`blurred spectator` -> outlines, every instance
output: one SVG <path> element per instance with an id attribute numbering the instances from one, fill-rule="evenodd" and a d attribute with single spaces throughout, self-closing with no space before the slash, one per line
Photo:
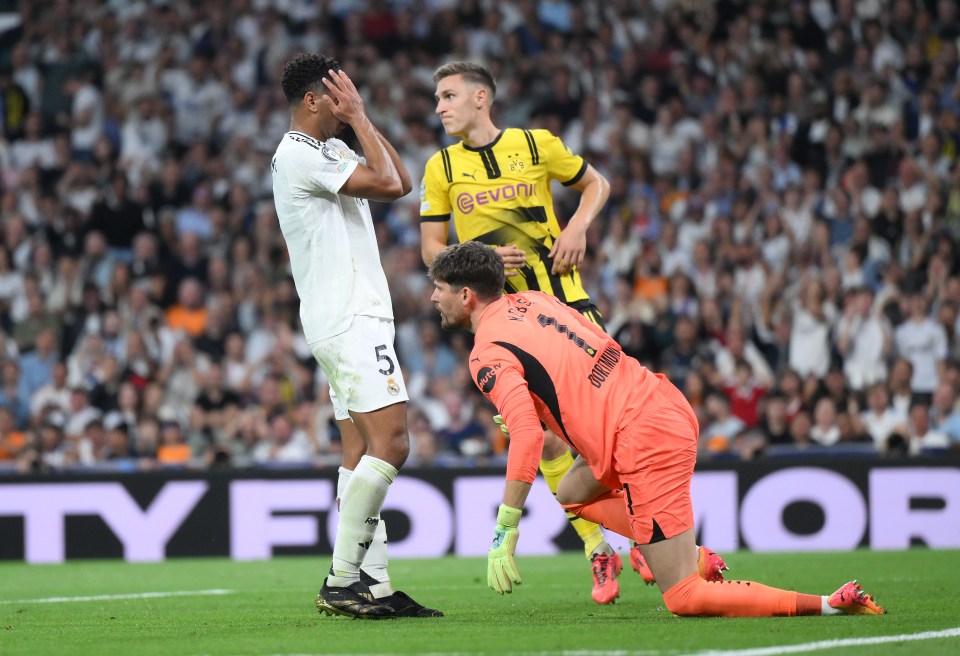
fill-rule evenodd
<path id="1" fill-rule="evenodd" d="M 813 441 L 822 446 L 833 446 L 840 440 L 840 430 L 837 420 L 837 410 L 835 402 L 829 397 L 822 397 L 815 405 L 813 417 L 813 425 L 810 432 L 810 437 Z"/>
<path id="2" fill-rule="evenodd" d="M 949 437 L 953 445 L 960 444 L 960 411 L 958 407 L 956 390 L 950 382 L 942 381 L 934 392 L 930 415 L 930 423 L 934 428 L 943 432 Z"/>
<path id="3" fill-rule="evenodd" d="M 185 437 L 183 427 L 178 421 L 169 416 L 161 420 L 158 445 L 156 455 L 157 462 L 162 466 L 175 467 L 181 467 L 189 464 L 193 455 L 192 450 Z"/>
<path id="4" fill-rule="evenodd" d="M 734 377 L 731 384 L 724 386 L 723 390 L 730 402 L 732 414 L 744 422 L 747 428 L 754 428 L 759 420 L 759 408 L 767 390 L 766 386 L 757 384 L 753 369 L 746 359 L 740 358 L 736 361 Z"/>
<path id="5" fill-rule="evenodd" d="M 834 314 L 833 307 L 825 297 L 825 288 L 821 280 L 807 279 L 801 286 L 798 292 L 798 300 L 793 309 L 793 320 L 789 351 L 789 367 L 802 376 L 811 375 L 821 379 L 826 373 L 830 364 L 830 353 L 829 330 Z"/>
<path id="6" fill-rule="evenodd" d="M 268 426 L 266 435 L 257 443 L 252 452 L 253 462 L 262 465 L 287 463 L 295 463 L 306 464 L 310 462 L 313 452 L 310 439 L 306 434 L 304 430 L 296 428 L 285 413 L 279 412 L 268 419 Z"/>
<path id="7" fill-rule="evenodd" d="M 140 466 L 146 469 L 150 469 L 156 461 L 158 449 L 160 444 L 160 426 L 156 418 L 148 415 L 140 418 L 136 426 L 134 433 L 135 435 L 133 447 L 133 451 L 140 462 Z"/>
<path id="8" fill-rule="evenodd" d="M 199 389 L 200 364 L 195 356 L 195 351 L 189 339 L 181 338 L 174 346 L 172 356 L 157 373 L 157 381 L 163 385 L 163 405 L 169 409 L 173 420 L 185 422 L 189 415 L 189 410 L 197 397 Z"/>
<path id="9" fill-rule="evenodd" d="M 50 376 L 44 384 L 35 390 L 30 400 L 30 417 L 37 418 L 52 409 L 58 410 L 62 413 L 70 412 L 70 401 L 71 391 L 67 383 L 67 365 L 62 361 L 57 361 L 51 368 Z"/>
<path id="10" fill-rule="evenodd" d="M 19 351 L 24 352 L 35 349 L 37 337 L 42 333 L 48 332 L 52 334 L 54 338 L 53 350 L 59 349 L 58 345 L 62 324 L 59 317 L 45 308 L 43 299 L 39 290 L 34 289 L 26 293 L 27 303 L 27 315 L 14 326 L 13 335 Z"/>
<path id="11" fill-rule="evenodd" d="M 59 355 L 56 349 L 56 334 L 52 328 L 47 328 L 40 331 L 35 337 L 35 348 L 31 351 L 21 354 L 19 361 L 20 372 L 21 396 L 28 402 L 36 392 L 51 380 L 54 368 L 59 359 Z"/>
<path id="12" fill-rule="evenodd" d="M 843 358 L 843 371 L 850 389 L 860 391 L 873 384 L 885 380 L 887 376 L 887 358 L 892 351 L 893 342 L 890 328 L 887 320 L 874 309 L 874 295 L 871 289 L 865 286 L 856 288 L 845 295 L 843 315 L 837 323 L 835 340 L 837 349 Z"/>
<path id="13" fill-rule="evenodd" d="M 444 395 L 442 400 L 450 420 L 437 435 L 438 450 L 450 452 L 471 458 L 487 455 L 492 452 L 492 446 L 486 438 L 488 426 L 486 420 L 478 421 L 475 416 L 473 404 L 465 400 L 459 391 L 451 390 Z"/>
<path id="14" fill-rule="evenodd" d="M 56 168 L 59 162 L 53 139 L 45 134 L 43 128 L 43 117 L 39 112 L 35 111 L 28 114 L 24 120 L 22 138 L 13 141 L 10 154 L 13 166 L 18 170 L 24 170 L 34 166 L 42 170 Z"/>
<path id="15" fill-rule="evenodd" d="M 724 335 L 724 342 L 717 347 L 715 358 L 717 371 L 724 386 L 736 384 L 747 384 L 738 382 L 738 374 L 741 364 L 745 364 L 750 372 L 750 383 L 767 390 L 772 384 L 774 379 L 773 373 L 759 349 L 751 340 L 747 340 L 742 328 L 735 326 L 731 326 Z"/>
<path id="16" fill-rule="evenodd" d="M 119 422 L 106 429 L 105 444 L 103 451 L 103 460 L 126 463 L 132 460 L 134 453 L 132 448 L 130 431 L 126 423 Z"/>
<path id="17" fill-rule="evenodd" d="M 909 416 L 908 454 L 913 456 L 944 451 L 950 447 L 950 439 L 945 433 L 930 426 L 929 413 L 929 408 L 924 402 L 916 402 L 911 406 Z"/>
<path id="18" fill-rule="evenodd" d="M 812 437 L 813 423 L 809 413 L 805 410 L 801 410 L 790 420 L 789 429 L 789 433 L 794 447 L 801 448 L 809 447 L 813 442 Z"/>
<path id="19" fill-rule="evenodd" d="M 921 292 L 915 291 L 907 297 L 907 320 L 896 328 L 895 339 L 897 354 L 909 361 L 913 369 L 910 387 L 914 394 L 922 395 L 928 403 L 939 381 L 939 372 L 947 355 L 947 340 L 944 328 L 927 315 L 928 303 Z"/>
<path id="20" fill-rule="evenodd" d="M 128 177 L 123 171 L 117 170 L 111 176 L 109 185 L 105 186 L 102 197 L 92 206 L 86 225 L 88 230 L 99 232 L 103 234 L 110 249 L 110 259 L 128 262 L 133 258 L 132 250 L 135 237 L 146 229 L 143 216 L 145 208 L 131 197 Z"/>
<path id="21" fill-rule="evenodd" d="M 191 337 L 196 338 L 204 331 L 208 317 L 208 311 L 203 301 L 203 289 L 200 282 L 194 278 L 186 278 L 180 282 L 177 294 L 177 303 L 169 308 L 166 313 L 166 324 L 173 330 L 181 330 Z"/>
<path id="22" fill-rule="evenodd" d="M 724 454 L 733 449 L 735 439 L 748 427 L 742 420 L 731 413 L 729 400 L 724 394 L 715 392 L 706 397 L 706 411 L 709 422 L 701 433 L 699 451 L 706 456 Z"/>
<path id="23" fill-rule="evenodd" d="M 663 351 L 660 360 L 660 369 L 676 384 L 680 385 L 690 371 L 699 368 L 710 359 L 709 352 L 700 344 L 696 334 L 696 326 L 693 320 L 688 317 L 682 316 L 675 321 L 672 344 Z"/>
<path id="24" fill-rule="evenodd" d="M 13 460 L 17 457 L 27 444 L 26 434 L 18 429 L 14 412 L 7 407 L 0 405 L 0 461 Z"/>
<path id="25" fill-rule="evenodd" d="M 23 380 L 20 368 L 17 362 L 13 360 L 7 360 L 0 363 L 0 408 L 4 408 L 11 413 L 15 426 L 26 429 L 29 419 L 29 397 L 25 396 L 26 386 Z"/>
<path id="26" fill-rule="evenodd" d="M 202 381 L 196 400 L 196 407 L 202 414 L 201 426 L 219 436 L 223 434 L 226 428 L 232 421 L 232 415 L 240 408 L 240 397 L 232 390 L 225 388 L 222 367 L 218 362 L 213 362 L 206 371 L 201 374 Z"/>
<path id="27" fill-rule="evenodd" d="M 885 451 L 890 437 L 896 432 L 906 433 L 907 414 L 894 409 L 889 403 L 889 396 L 884 383 L 876 383 L 868 388 L 866 397 L 867 407 L 859 414 L 862 427 L 873 441 L 874 445 L 879 452 Z"/>
<path id="28" fill-rule="evenodd" d="M 64 448 L 64 436 L 62 428 L 55 423 L 44 422 L 38 429 L 38 436 L 37 455 L 42 465 L 42 469 L 46 471 L 56 471 L 62 469 L 66 462 Z"/>
<path id="29" fill-rule="evenodd" d="M 767 445 L 779 445 L 790 444 L 792 440 L 789 429 L 786 398 L 779 392 L 773 392 L 765 397 L 761 416 L 758 423 L 758 430 L 759 434 Z"/>
<path id="30" fill-rule="evenodd" d="M 88 161 L 92 159 L 95 145 L 102 135 L 104 126 L 104 104 L 102 94 L 99 88 L 93 84 L 91 69 L 83 69 L 66 80 L 66 93 L 71 99 L 69 123 L 73 156 L 81 161 Z"/>

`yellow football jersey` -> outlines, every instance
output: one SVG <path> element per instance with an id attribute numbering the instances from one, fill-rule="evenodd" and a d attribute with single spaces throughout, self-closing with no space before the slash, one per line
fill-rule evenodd
<path id="1" fill-rule="evenodd" d="M 506 292 L 540 290 L 570 304 L 589 298 L 575 269 L 562 276 L 552 274 L 549 253 L 561 230 L 553 209 L 550 181 L 556 179 L 567 187 L 579 181 L 588 167 L 582 157 L 569 152 L 558 137 L 546 130 L 526 130 L 511 128 L 502 131 L 492 143 L 481 148 L 472 148 L 460 142 L 435 153 L 427 163 L 421 187 L 421 222 L 448 222 L 452 213 L 457 235 L 460 241 L 475 240 L 493 246 L 512 244 L 526 252 L 526 263 L 519 275 L 506 277 Z"/>

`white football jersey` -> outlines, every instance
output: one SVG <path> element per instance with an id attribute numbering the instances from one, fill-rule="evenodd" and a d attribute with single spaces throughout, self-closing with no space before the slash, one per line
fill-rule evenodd
<path id="1" fill-rule="evenodd" d="M 387 281 L 382 267 L 373 224 L 367 200 L 339 194 L 339 190 L 363 160 L 342 141 L 333 137 L 322 143 L 304 133 L 292 131 L 285 134 L 272 160 L 273 192 L 279 223 L 288 248 L 294 282 L 301 302 L 300 314 L 307 343 L 311 343 L 340 334 L 348 329 L 354 314 L 394 319 Z"/>

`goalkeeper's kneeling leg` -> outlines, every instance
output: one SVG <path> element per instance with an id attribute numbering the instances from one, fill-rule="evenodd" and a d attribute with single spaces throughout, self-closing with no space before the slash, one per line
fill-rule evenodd
<path id="1" fill-rule="evenodd" d="M 821 609 L 820 597 L 780 589 L 749 581 L 707 582 L 694 573 L 673 586 L 663 594 L 665 605 L 670 612 L 680 616 L 747 617 L 818 615 Z"/>

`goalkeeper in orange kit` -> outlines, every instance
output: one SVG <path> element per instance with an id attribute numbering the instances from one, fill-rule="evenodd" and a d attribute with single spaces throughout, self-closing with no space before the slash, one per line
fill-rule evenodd
<path id="1" fill-rule="evenodd" d="M 636 541 L 662 593 L 667 609 L 680 616 L 779 616 L 835 614 L 881 614 L 886 612 L 852 580 L 829 596 L 804 594 L 744 581 L 707 582 L 698 574 L 690 486 L 694 469 L 699 428 L 695 414 L 681 392 L 662 375 L 653 373 L 625 353 L 609 335 L 554 297 L 533 290 L 503 296 L 504 274 L 502 257 L 477 241 L 445 247 L 429 267 L 435 287 L 432 298 L 445 329 L 469 328 L 476 335 L 469 366 L 478 388 L 496 405 L 511 435 L 505 488 L 492 547 L 488 554 L 488 586 L 504 594 L 521 581 L 514 557 L 523 505 L 536 475 L 545 424 L 581 455 L 558 485 L 557 497 L 566 509 Z"/>

